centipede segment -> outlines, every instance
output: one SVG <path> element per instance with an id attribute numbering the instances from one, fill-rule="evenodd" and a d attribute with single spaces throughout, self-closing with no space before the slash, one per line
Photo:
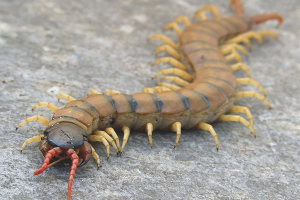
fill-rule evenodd
<path id="1" fill-rule="evenodd" d="M 175 31 L 179 38 L 176 43 L 164 34 L 158 34 L 151 36 L 148 40 L 158 39 L 165 43 L 157 48 L 155 54 L 160 54 L 163 50 L 171 56 L 158 58 L 152 65 L 160 65 L 164 63 L 173 67 L 158 72 L 153 78 L 160 78 L 159 86 L 143 89 L 143 92 L 130 95 L 123 94 L 115 90 L 111 90 L 101 93 L 93 89 L 89 90 L 88 95 L 80 100 L 63 93 L 59 95 L 58 100 L 62 98 L 68 101 L 64 108 L 59 108 L 49 102 L 40 102 L 31 109 L 33 110 L 41 106 L 45 107 L 54 112 L 51 121 L 38 115 L 26 119 L 18 125 L 17 129 L 28 122 L 37 121 L 47 126 L 43 134 L 27 139 L 22 146 L 21 152 L 28 143 L 40 141 L 40 150 L 45 157 L 43 164 L 34 174 L 39 174 L 54 164 L 69 157 L 72 163 L 69 177 L 68 190 L 68 199 L 71 199 L 71 189 L 76 169 L 87 163 L 93 155 L 99 168 L 101 166 L 99 156 L 89 142 L 102 142 L 106 149 L 107 159 L 110 155 L 110 143 L 118 155 L 122 154 L 130 135 L 130 130 L 145 131 L 148 136 L 151 148 L 155 142 L 152 138 L 153 131 L 157 129 L 176 132 L 174 147 L 178 146 L 182 128 L 189 129 L 199 129 L 207 131 L 212 135 L 217 149 L 219 149 L 218 137 L 211 123 L 215 121 L 225 121 L 240 122 L 248 128 L 255 137 L 256 135 L 253 128 L 253 116 L 247 107 L 234 105 L 235 98 L 255 97 L 271 107 L 265 96 L 267 94 L 260 84 L 251 78 L 249 67 L 242 63 L 241 53 L 248 57 L 248 53 L 244 45 L 251 49 L 250 39 L 256 39 L 260 45 L 264 36 L 278 37 L 276 33 L 269 31 L 249 31 L 252 26 L 273 19 L 277 20 L 279 25 L 283 22 L 283 18 L 277 13 L 256 15 L 252 17 L 245 15 L 242 4 L 240 0 L 231 0 L 230 4 L 234 9 L 235 15 L 222 18 L 217 8 L 211 5 L 202 7 L 195 13 L 194 18 L 198 21 L 192 22 L 185 16 L 180 16 L 163 27 L 164 31 L 168 29 Z M 238 91 L 238 84 L 251 84 L 261 92 L 249 91 Z M 247 73 L 247 78 L 235 78 L 233 71 L 243 69 Z M 122 145 L 119 140 L 118 131 L 123 133 Z M 213 19 L 208 19 L 206 12 L 211 12 Z M 246 119 L 236 114 L 241 112 L 248 117 Z M 50 164 L 51 158 L 58 159 Z"/>

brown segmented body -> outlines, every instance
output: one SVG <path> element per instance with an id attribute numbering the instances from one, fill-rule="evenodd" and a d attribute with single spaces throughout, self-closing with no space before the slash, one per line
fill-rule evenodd
<path id="1" fill-rule="evenodd" d="M 153 95 L 151 91 L 128 95 L 119 93 L 108 95 L 92 91 L 93 94 L 78 100 L 68 95 L 62 94 L 58 98 L 65 98 L 69 101 L 64 108 L 59 109 L 51 103 L 41 102 L 34 106 L 33 109 L 39 106 L 45 106 L 54 111 L 52 120 L 48 120 L 40 116 L 34 116 L 23 121 L 17 128 L 30 121 L 38 121 L 47 126 L 43 135 L 30 138 L 24 142 L 21 151 L 29 142 L 41 141 L 40 149 L 45 158 L 44 162 L 41 168 L 33 173 L 37 175 L 56 162 L 49 165 L 50 160 L 54 157 L 58 158 L 58 162 L 68 157 L 72 160 L 72 164 L 69 178 L 68 191 L 68 200 L 71 196 L 71 187 L 77 166 L 85 165 L 93 154 L 99 168 L 100 164 L 99 157 L 93 148 L 87 141 L 101 141 L 105 144 L 109 156 L 109 141 L 117 152 L 122 152 L 128 139 L 130 129 L 148 132 L 149 140 L 152 148 L 152 131 L 156 129 L 176 131 L 177 135 L 174 148 L 177 144 L 181 133 L 181 128 L 199 128 L 209 131 L 213 136 L 218 149 L 217 135 L 209 124 L 217 120 L 226 121 L 240 121 L 249 128 L 254 135 L 251 112 L 245 107 L 232 106 L 236 97 L 243 97 L 254 96 L 262 100 L 269 105 L 265 98 L 256 93 L 251 92 L 238 93 L 237 84 L 251 83 L 261 89 L 259 84 L 249 79 L 241 79 L 237 80 L 232 71 L 240 68 L 248 70 L 243 64 L 239 63 L 229 66 L 222 50 L 227 47 L 220 46 L 225 40 L 225 44 L 244 42 L 248 45 L 246 40 L 237 37 L 247 31 L 254 25 L 272 19 L 277 19 L 281 23 L 283 19 L 278 13 L 258 15 L 251 17 L 244 15 L 240 0 L 232 0 L 230 4 L 235 6 L 235 15 L 220 19 L 216 8 L 212 6 L 207 6 L 197 11 L 197 15 L 203 18 L 203 10 L 210 10 L 217 19 L 205 20 L 191 24 L 183 17 L 170 24 L 179 36 L 179 47 L 175 50 L 176 44 L 164 36 L 154 37 L 164 40 L 168 45 L 162 47 L 178 59 L 182 57 L 185 65 L 171 58 L 164 58 L 158 62 L 167 61 L 180 69 L 164 71 L 158 74 L 173 73 L 187 80 L 181 80 L 176 77 L 170 78 L 164 80 L 173 80 L 178 84 L 182 83 L 185 87 L 181 89 L 174 85 L 166 85 L 175 91 L 158 92 Z M 244 113 L 248 116 L 250 123 L 240 116 L 224 115 L 227 111 Z M 122 130 L 124 134 L 122 148 L 120 148 L 119 139 L 114 130 Z M 187 26 L 183 32 L 173 23 L 181 21 Z M 261 36 L 272 36 L 276 34 L 265 31 L 260 33 Z M 257 40 L 257 33 L 251 33 Z M 159 90 L 166 90 L 162 86 Z M 107 133 L 113 136 L 113 140 Z M 181 69 L 187 70 L 189 74 Z M 82 159 L 80 164 L 78 158 Z M 189 85 L 187 81 L 192 81 Z"/>
<path id="2" fill-rule="evenodd" d="M 223 55 L 218 48 L 218 44 L 219 40 L 229 35 L 236 35 L 247 31 L 251 26 L 251 18 L 244 15 L 240 16 L 231 16 L 223 19 L 211 20 L 196 23 L 185 29 L 180 38 L 180 48 L 194 74 L 194 81 L 183 89 L 176 91 L 163 92 L 155 94 L 144 93 L 138 93 L 130 95 L 120 94 L 112 94 L 111 96 L 100 94 L 96 94 L 85 97 L 81 100 L 87 103 L 97 111 L 99 118 L 94 118 L 93 121 L 99 121 L 98 127 L 90 128 L 92 121 L 92 117 L 82 108 L 78 108 L 76 103 L 72 103 L 72 108 L 67 104 L 69 110 L 74 109 L 74 114 L 69 114 L 69 116 L 75 118 L 82 123 L 87 125 L 86 121 L 89 121 L 88 129 L 90 134 L 95 130 L 104 130 L 109 127 L 119 130 L 124 126 L 128 126 L 130 129 L 144 131 L 147 123 L 152 123 L 154 129 L 167 130 L 171 130 L 171 125 L 175 122 L 180 122 L 184 128 L 192 128 L 202 122 L 206 122 L 210 123 L 214 121 L 228 110 L 233 103 L 237 87 L 236 78 L 226 61 Z M 64 109 L 54 112 L 55 119 L 60 115 L 63 117 L 68 116 Z M 75 101 L 82 105 L 81 101 Z M 75 116 L 80 113 L 79 117 Z M 205 42 L 201 42 L 204 38 Z"/>

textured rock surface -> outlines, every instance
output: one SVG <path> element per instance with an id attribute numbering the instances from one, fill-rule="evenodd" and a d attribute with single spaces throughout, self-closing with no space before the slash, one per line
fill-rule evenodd
<path id="1" fill-rule="evenodd" d="M 232 14 L 227 1 L 209 0 L 205 1 L 191 0 L 164 1 L 152 0 L 108 1 L 92 0 L 88 1 L 4 0 L 0 2 L 0 74 L 1 81 L 0 168 L 0 191 L 2 199 L 66 199 L 68 175 L 70 166 L 58 165 L 37 176 L 32 174 L 42 163 L 43 159 L 38 149 L 38 144 L 29 144 L 21 154 L 19 150 L 24 140 L 35 135 L 41 134 L 44 127 L 35 121 L 23 126 L 16 132 L 14 127 L 24 119 L 37 114 L 50 118 L 51 112 L 44 108 L 39 108 L 32 114 L 31 107 L 36 103 L 42 101 L 50 102 L 62 107 L 65 102 L 57 102 L 56 98 L 60 92 L 68 93 L 77 98 L 82 98 L 91 87 L 103 92 L 109 89 L 116 89 L 126 93 L 140 92 L 143 87 L 155 85 L 151 78 L 159 70 L 170 66 L 162 64 L 153 67 L 149 65 L 155 60 L 154 51 L 159 41 L 147 42 L 146 37 L 156 33 L 162 33 L 161 28 L 180 14 L 192 17 L 197 8 L 209 4 L 215 4 L 223 15 Z M 174 133 L 157 132 L 153 134 L 154 147 L 150 149 L 147 134 L 140 132 L 135 132 L 131 134 L 123 156 L 118 158 L 113 152 L 110 159 L 106 161 L 105 147 L 101 144 L 93 144 L 101 159 L 103 166 L 98 171 L 94 159 L 77 171 L 73 182 L 72 199 L 243 199 L 295 199 L 299 197 L 300 161 L 300 120 L 299 107 L 300 91 L 299 85 L 300 65 L 299 59 L 300 51 L 299 32 L 300 8 L 298 0 L 290 0 L 286 2 L 268 0 L 245 1 L 245 11 L 251 15 L 266 12 L 279 11 L 285 18 L 284 24 L 277 30 L 273 21 L 255 28 L 273 30 L 279 33 L 279 39 L 266 38 L 261 47 L 253 40 L 253 48 L 248 58 L 243 58 L 245 63 L 250 66 L 253 78 L 262 84 L 273 107 L 270 111 L 262 102 L 250 98 L 237 100 L 235 104 L 249 106 L 255 120 L 254 128 L 258 136 L 255 140 L 249 130 L 239 123 L 229 122 L 220 122 L 213 125 L 219 137 L 220 151 L 216 152 L 213 139 L 208 132 L 196 130 L 184 130 L 177 148 L 172 148 L 176 137 Z M 175 34 L 168 30 L 167 35 L 175 39 Z M 244 72 L 238 72 L 236 76 L 244 76 Z M 240 89 L 254 89 L 248 85 Z"/>

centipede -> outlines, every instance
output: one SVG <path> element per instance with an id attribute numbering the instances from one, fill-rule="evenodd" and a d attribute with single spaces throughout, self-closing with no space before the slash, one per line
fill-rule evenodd
<path id="1" fill-rule="evenodd" d="M 212 125 L 214 121 L 240 122 L 248 128 L 255 137 L 252 113 L 247 107 L 234 105 L 235 99 L 246 97 L 254 97 L 271 107 L 265 96 L 265 92 L 260 84 L 251 78 L 249 67 L 243 64 L 240 53 L 248 55 L 246 47 L 251 48 L 250 39 L 255 39 L 261 44 L 263 36 L 277 37 L 277 33 L 265 30 L 251 31 L 252 26 L 271 20 L 277 20 L 278 26 L 282 24 L 283 18 L 279 13 L 260 14 L 252 16 L 245 15 L 241 0 L 231 0 L 230 5 L 234 11 L 234 15 L 222 18 L 216 6 L 210 5 L 204 6 L 196 11 L 193 24 L 187 16 L 180 16 L 164 26 L 164 30 L 171 29 L 178 35 L 178 43 L 163 34 L 156 34 L 148 38 L 148 40 L 159 39 L 163 44 L 157 48 L 156 54 L 164 50 L 170 57 L 159 57 L 152 65 L 163 63 L 168 63 L 174 68 L 167 68 L 157 73 L 153 78 L 161 77 L 162 82 L 158 82 L 157 86 L 145 88 L 140 92 L 129 95 L 121 93 L 115 90 L 111 90 L 101 93 L 93 89 L 89 91 L 87 96 L 79 100 L 64 93 L 60 93 L 58 99 L 64 98 L 69 102 L 61 109 L 51 103 L 45 102 L 38 102 L 32 109 L 43 106 L 54 112 L 51 121 L 38 115 L 26 119 L 19 124 L 16 129 L 29 122 L 36 121 L 46 126 L 42 134 L 26 139 L 21 148 L 21 152 L 30 142 L 40 142 L 39 149 L 44 157 L 43 165 L 33 173 L 38 175 L 54 164 L 63 160 L 70 159 L 72 163 L 68 181 L 67 200 L 71 199 L 71 189 L 77 167 L 85 165 L 91 157 L 95 158 L 98 168 L 101 166 L 100 159 L 90 142 L 102 142 L 106 147 L 107 159 L 110 155 L 110 144 L 120 157 L 130 136 L 130 130 L 142 131 L 147 133 L 151 147 L 153 146 L 152 133 L 155 129 L 176 132 L 175 148 L 178 144 L 181 134 L 181 129 L 201 129 L 209 132 L 213 136 L 217 151 L 219 147 L 218 137 Z M 251 91 L 238 91 L 239 84 L 250 84 L 258 88 L 261 92 Z M 242 70 L 246 72 L 247 76 L 243 78 L 238 78 L 233 74 L 237 70 Z M 124 133 L 122 145 L 116 131 Z M 241 113 L 247 116 L 248 120 L 241 116 L 231 113 Z M 211 13 L 211 18 L 207 18 L 207 12 Z"/>

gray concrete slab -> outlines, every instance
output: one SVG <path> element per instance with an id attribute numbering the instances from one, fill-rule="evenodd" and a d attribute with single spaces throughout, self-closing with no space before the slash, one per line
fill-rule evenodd
<path id="1" fill-rule="evenodd" d="M 111 88 L 126 93 L 133 93 L 155 84 L 150 77 L 160 70 L 170 66 L 162 64 L 153 67 L 149 66 L 155 59 L 154 52 L 160 41 L 147 42 L 147 37 L 156 33 L 161 33 L 163 25 L 181 15 L 192 17 L 197 8 L 209 4 L 215 4 L 224 16 L 233 13 L 228 7 L 229 1 L 208 0 L 204 1 L 191 0 L 161 1 L 140 0 L 112 1 L 92 0 L 88 1 L 2 0 L 0 4 L 0 75 L 1 81 L 0 130 L 0 189 L 1 199 L 66 199 L 69 166 L 58 165 L 37 176 L 32 174 L 43 162 L 37 143 L 27 145 L 22 155 L 19 150 L 25 139 L 42 133 L 44 126 L 36 122 L 28 123 L 15 132 L 15 126 L 24 119 L 37 114 L 50 119 L 51 112 L 44 108 L 38 108 L 33 114 L 30 107 L 41 101 L 50 102 L 62 107 L 66 101 L 58 103 L 56 98 L 60 92 L 68 93 L 77 98 L 82 98 L 91 87 L 102 92 Z M 245 10 L 250 15 L 266 12 L 279 11 L 285 18 L 284 24 L 277 30 L 275 22 L 269 22 L 254 28 L 273 30 L 279 33 L 278 39 L 266 38 L 261 47 L 253 40 L 253 48 L 248 58 L 243 58 L 245 64 L 250 66 L 253 78 L 262 84 L 273 107 L 270 111 L 262 102 L 249 98 L 236 100 L 236 104 L 249 107 L 255 119 L 254 128 L 257 134 L 256 140 L 242 124 L 231 122 L 221 122 L 212 124 L 219 136 L 220 148 L 216 153 L 213 139 L 208 132 L 196 130 L 183 130 L 178 147 L 173 149 L 176 134 L 157 131 L 153 134 L 154 147 L 150 150 L 147 134 L 140 132 L 133 132 L 130 137 L 123 156 L 118 158 L 113 152 L 109 161 L 105 160 L 106 154 L 103 144 L 93 144 L 100 157 L 103 165 L 98 171 L 93 159 L 85 166 L 77 170 L 73 184 L 72 199 L 241 199 L 298 199 L 299 195 L 300 122 L 299 105 L 300 93 L 299 86 L 300 64 L 299 60 L 300 50 L 299 34 L 300 6 L 298 0 L 280 1 L 264 0 L 245 1 Z M 168 35 L 175 40 L 176 34 L 167 30 Z M 238 72 L 236 76 L 244 76 L 244 72 Z M 240 89 L 255 89 L 249 86 Z M 162 52 L 160 56 L 168 55 Z"/>

